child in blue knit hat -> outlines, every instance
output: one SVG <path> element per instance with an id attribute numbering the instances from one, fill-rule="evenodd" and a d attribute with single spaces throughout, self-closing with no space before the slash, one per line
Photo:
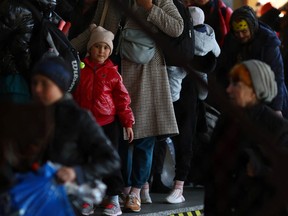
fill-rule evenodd
<path id="1" fill-rule="evenodd" d="M 34 68 L 32 75 L 31 89 L 34 100 L 39 103 L 46 106 L 53 106 L 55 113 L 54 112 L 55 122 L 54 137 L 46 152 L 46 159 L 62 165 L 56 174 L 57 179 L 63 183 L 75 182 L 79 184 L 87 183 L 94 184 L 94 180 L 109 176 L 120 169 L 120 158 L 116 149 L 111 145 L 111 141 L 108 139 L 103 130 L 97 123 L 90 112 L 79 107 L 74 101 L 71 95 L 67 91 L 71 82 L 72 76 L 71 72 L 63 60 L 58 57 L 50 57 L 40 61 Z M 80 207 L 79 212 L 83 209 Z"/>

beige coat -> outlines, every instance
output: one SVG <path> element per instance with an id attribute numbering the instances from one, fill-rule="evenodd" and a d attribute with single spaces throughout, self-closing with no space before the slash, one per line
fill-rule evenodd
<path id="1" fill-rule="evenodd" d="M 170 92 L 167 72 L 163 56 L 160 49 L 157 47 L 155 55 L 153 59 L 148 64 L 144 65 L 136 64 L 122 58 L 122 68 L 121 73 L 123 77 L 123 81 L 131 97 L 131 105 L 135 118 L 135 124 L 133 127 L 135 139 L 154 136 L 159 136 L 174 135 L 178 134 L 178 129 L 176 119 L 174 114 L 173 105 Z M 177 37 L 183 32 L 183 21 L 172 1 L 173 0 L 157 0 L 156 4 L 148 14 L 139 8 L 136 15 L 140 15 L 154 31 L 159 31 L 159 28 L 168 35 Z M 105 28 L 115 33 L 117 32 L 120 15 L 118 10 L 111 5 L 110 5 L 104 25 Z M 99 2 L 95 17 L 95 23 L 98 24 L 101 16 L 101 12 L 103 9 L 103 0 L 99 0 Z M 76 48 L 81 46 L 81 41 L 80 37 L 86 37 L 82 34 L 72 42 Z M 129 19 L 127 25 L 131 26 L 136 25 Z"/>

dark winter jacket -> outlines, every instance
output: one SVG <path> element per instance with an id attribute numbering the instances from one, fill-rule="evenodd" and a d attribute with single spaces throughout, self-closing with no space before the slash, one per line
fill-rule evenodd
<path id="1" fill-rule="evenodd" d="M 88 181 L 111 174 L 120 167 L 120 159 L 118 153 L 111 144 L 109 139 L 107 138 L 102 129 L 96 122 L 90 113 L 80 108 L 72 99 L 72 95 L 66 95 L 63 99 L 55 104 L 55 135 L 54 140 L 48 149 L 46 157 L 48 160 L 68 166 L 71 166 L 75 168 L 78 182 Z"/>
<path id="2" fill-rule="evenodd" d="M 231 31 L 226 35 L 223 47 L 222 47 L 216 70 L 217 79 L 222 86 L 226 88 L 228 84 L 228 74 L 230 70 L 235 64 L 245 60 L 255 59 L 260 60 L 268 64 L 271 68 L 275 74 L 275 78 L 277 83 L 278 93 L 274 100 L 272 101 L 271 108 L 275 110 L 281 110 L 284 116 L 288 112 L 287 108 L 287 104 L 288 96 L 286 87 L 284 81 L 284 75 L 283 62 L 282 57 L 280 51 L 280 45 L 281 43 L 274 31 L 273 31 L 265 24 L 259 22 L 259 27 L 258 31 L 254 35 L 252 41 L 242 44 L 236 39 Z"/>
<path id="3" fill-rule="evenodd" d="M 211 145 L 207 149 L 208 152 L 206 156 L 207 170 L 205 189 L 205 216 L 237 216 L 284 215 L 288 215 L 284 210 L 287 205 L 287 198 L 282 197 L 281 191 L 287 191 L 287 179 L 286 170 L 288 163 L 288 121 L 280 117 L 271 109 L 267 106 L 263 105 L 258 105 L 237 114 L 226 115 L 222 115 L 217 124 L 213 133 Z M 247 167 L 248 163 L 252 164 L 254 172 L 252 176 L 248 174 Z"/>
<path id="4" fill-rule="evenodd" d="M 22 0 L 2 0 L 0 3 L 0 62 L 1 60 L 0 69 L 0 74 L 19 73 L 23 74 L 27 78 L 29 78 L 29 73 L 31 70 L 33 62 L 36 57 L 32 57 L 33 48 L 31 46 L 34 40 L 39 40 L 39 38 L 34 38 L 39 27 L 40 23 L 35 20 L 31 11 L 26 5 L 24 5 Z M 55 5 L 57 0 L 30 0 L 33 4 L 45 17 L 54 18 L 55 14 L 52 13 L 53 8 L 47 5 Z M 41 56 L 37 56 L 38 60 Z"/>
<path id="5" fill-rule="evenodd" d="M 3 0 L 0 4 L 0 57 L 1 61 L 0 68 L 0 74 L 7 73 L 14 73 L 19 72 L 24 74 L 27 73 L 31 62 L 30 49 L 29 45 L 33 32 L 34 25 L 34 21 L 31 13 L 28 9 L 23 6 L 16 0 Z"/>
<path id="6" fill-rule="evenodd" d="M 75 101 L 82 107 L 91 111 L 94 116 L 96 120 L 101 126 L 109 124 L 114 121 L 116 116 L 118 116 L 123 127 L 132 127 L 135 121 L 133 113 L 130 106 L 131 100 L 127 90 L 123 83 L 121 75 L 118 72 L 118 68 L 113 64 L 111 60 L 106 60 L 104 64 L 97 64 L 89 60 L 89 56 L 83 60 L 85 64 L 85 68 L 81 70 L 81 75 L 80 82 L 77 87 L 75 92 L 73 94 Z"/>

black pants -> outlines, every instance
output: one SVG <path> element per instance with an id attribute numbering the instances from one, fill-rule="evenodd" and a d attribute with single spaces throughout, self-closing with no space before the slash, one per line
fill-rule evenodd
<path id="1" fill-rule="evenodd" d="M 107 195 L 111 196 L 114 195 L 118 195 L 121 193 L 124 186 L 123 179 L 120 167 L 114 174 L 103 179 L 103 181 L 107 186 Z M 118 150 L 119 144 L 119 135 L 122 134 L 120 131 L 122 128 L 120 128 L 118 121 L 119 120 L 115 120 L 115 121 L 109 124 L 102 126 L 103 129 L 106 135 L 110 140 L 111 141 L 113 146 Z"/>
<path id="2" fill-rule="evenodd" d="M 175 150 L 175 157 L 176 161 L 175 170 L 175 176 L 174 180 L 185 181 L 189 173 L 192 156 L 192 145 L 194 141 L 197 122 L 197 105 L 198 99 L 197 95 L 196 84 L 193 77 L 189 73 L 183 80 L 182 84 L 182 88 L 179 100 L 173 103 L 174 107 L 175 114 L 178 126 L 179 131 L 179 135 L 172 137 L 171 138 L 173 142 Z"/>
<path id="3" fill-rule="evenodd" d="M 152 180 L 153 175 L 161 175 L 163 170 L 164 162 L 165 161 L 167 145 L 166 140 L 162 140 L 160 141 L 156 141 L 155 144 L 153 154 L 153 158 L 151 172 L 148 182 L 151 183 L 151 178 Z"/>

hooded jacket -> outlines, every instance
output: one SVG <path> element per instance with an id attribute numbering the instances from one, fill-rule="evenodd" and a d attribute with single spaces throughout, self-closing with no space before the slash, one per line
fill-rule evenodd
<path id="1" fill-rule="evenodd" d="M 254 13 L 247 10 L 245 6 L 239 9 L 234 12 L 231 18 L 230 23 L 232 23 L 235 18 L 245 19 L 247 21 L 252 37 L 250 41 L 243 44 L 237 40 L 232 30 L 226 35 L 217 66 L 216 71 L 216 75 L 219 82 L 225 87 L 228 85 L 227 75 L 230 70 L 235 64 L 245 60 L 256 59 L 264 62 L 268 64 L 271 68 L 275 74 L 275 79 L 277 83 L 278 93 L 277 95 L 270 105 L 271 108 L 275 110 L 281 110 L 284 116 L 287 116 L 287 100 L 288 96 L 286 87 L 284 81 L 284 74 L 283 61 L 280 50 L 280 46 L 281 42 L 273 30 L 267 25 L 257 20 Z"/>
<path id="2" fill-rule="evenodd" d="M 217 42 L 215 37 L 215 33 L 211 26 L 207 25 L 209 24 L 204 24 L 205 28 L 205 31 L 198 31 L 194 29 L 195 41 L 195 55 L 202 56 L 206 55 L 208 52 L 212 51 L 212 52 L 217 58 L 220 54 L 220 48 Z"/>
<path id="3" fill-rule="evenodd" d="M 80 82 L 76 90 L 73 95 L 75 99 L 81 107 L 85 108 L 91 111 L 95 118 L 98 123 L 102 126 L 111 123 L 115 120 L 116 115 L 118 116 L 123 127 L 131 127 L 134 123 L 134 116 L 130 107 L 131 100 L 127 90 L 122 81 L 122 77 L 118 72 L 118 67 L 114 65 L 112 61 L 108 59 L 105 63 L 101 65 L 93 62 L 89 60 L 89 57 L 86 57 L 83 61 L 85 64 L 85 68 L 81 70 L 81 75 Z"/>

